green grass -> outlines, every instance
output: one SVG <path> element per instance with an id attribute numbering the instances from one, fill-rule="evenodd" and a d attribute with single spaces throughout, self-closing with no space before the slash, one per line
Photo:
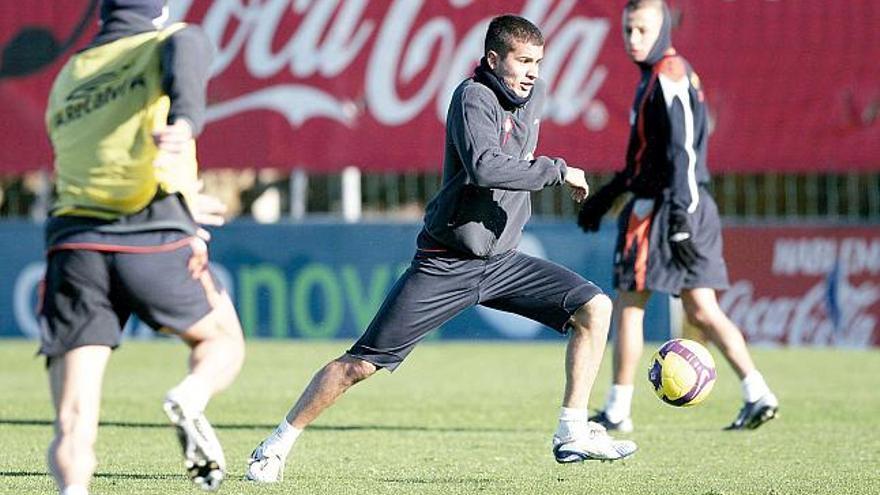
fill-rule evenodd
<path id="1" fill-rule="evenodd" d="M 317 368 L 346 349 L 347 342 L 249 342 L 247 364 L 235 385 L 213 402 L 208 412 L 225 446 L 230 473 L 220 493 L 399 494 L 545 493 L 560 494 L 880 494 L 880 352 L 814 349 L 781 350 L 757 349 L 753 354 L 781 400 L 781 418 L 754 432 L 721 432 L 740 406 L 739 385 L 728 366 L 720 366 L 718 383 L 706 403 L 693 409 L 676 409 L 659 403 L 642 379 L 637 384 L 634 416 L 639 453 L 630 461 L 557 466 L 548 447 L 557 416 L 563 377 L 563 344 L 429 343 L 419 347 L 395 374 L 382 373 L 355 387 L 302 436 L 288 462 L 284 483 L 258 487 L 242 481 L 244 461 L 252 448 L 274 427 Z M 159 407 L 162 395 L 185 372 L 185 347 L 172 341 L 127 342 L 114 354 L 105 380 L 102 421 L 98 443 L 99 467 L 91 489 L 97 494 L 162 493 L 198 493 L 183 476 L 175 438 Z M 45 448 L 51 438 L 51 411 L 42 360 L 33 357 L 34 343 L 3 340 L 0 349 L 0 494 L 51 493 L 54 486 L 45 464 Z M 592 406 L 600 405 L 608 385 L 609 367 L 606 359 L 593 397 Z"/>

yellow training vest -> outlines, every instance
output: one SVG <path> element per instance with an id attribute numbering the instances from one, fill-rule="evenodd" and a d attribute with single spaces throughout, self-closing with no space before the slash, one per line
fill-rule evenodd
<path id="1" fill-rule="evenodd" d="M 161 88 L 160 52 L 163 42 L 173 33 L 186 25 L 179 22 L 161 31 L 152 31 L 127 37 L 83 51 L 71 57 L 57 77 L 50 94 L 46 115 L 47 129 L 54 149 L 57 199 L 53 207 L 53 215 L 78 215 L 110 220 L 139 211 L 148 205 L 159 189 L 168 193 L 181 192 L 188 201 L 195 193 L 197 170 L 195 142 L 191 141 L 181 161 L 168 169 L 158 170 L 153 164 L 159 153 L 151 134 L 166 125 L 170 101 Z"/>

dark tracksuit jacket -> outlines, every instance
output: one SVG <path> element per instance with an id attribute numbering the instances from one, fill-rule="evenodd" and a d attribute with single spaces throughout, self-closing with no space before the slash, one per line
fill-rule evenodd
<path id="1" fill-rule="evenodd" d="M 505 109 L 491 88 L 468 78 L 454 90 L 447 117 L 443 181 L 442 188 L 426 208 L 424 231 L 436 242 L 464 256 L 486 258 L 505 253 L 516 248 L 522 235 L 522 230 L 531 213 L 530 192 L 563 183 L 567 166 L 562 158 L 533 157 L 537 144 L 541 115 L 546 99 L 546 84 L 538 79 L 527 103 L 519 108 Z"/>
<path id="2" fill-rule="evenodd" d="M 624 170 L 616 174 L 609 186 L 616 193 L 630 190 L 635 197 L 655 200 L 649 231 L 639 233 L 642 226 L 640 214 L 634 213 L 635 202 L 630 202 L 620 215 L 620 228 L 615 259 L 615 285 L 622 290 L 652 290 L 677 294 L 684 288 L 707 287 L 722 289 L 728 285 L 722 250 L 719 220 L 714 202 L 704 187 L 710 178 L 706 163 L 708 135 L 707 111 L 699 80 L 688 63 L 681 56 L 669 55 L 643 71 L 631 114 L 631 131 Z M 685 220 L 692 235 L 692 242 L 699 255 L 697 262 L 686 270 L 676 266 L 668 239 L 674 221 Z"/>
<path id="3" fill-rule="evenodd" d="M 699 187 L 708 183 L 710 178 L 706 163 L 708 135 L 706 106 L 698 77 L 684 58 L 671 54 L 648 69 L 643 69 L 630 117 L 631 129 L 625 168 L 614 176 L 611 187 L 620 191 L 631 191 L 636 197 L 661 199 L 671 202 L 670 209 L 694 213 L 699 201 Z"/>

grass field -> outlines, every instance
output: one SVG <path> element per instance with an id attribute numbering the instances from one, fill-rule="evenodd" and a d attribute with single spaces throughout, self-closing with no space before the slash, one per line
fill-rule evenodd
<path id="1" fill-rule="evenodd" d="M 880 352 L 816 350 L 755 350 L 755 356 L 781 400 L 781 418 L 753 432 L 721 432 L 739 408 L 739 384 L 727 365 L 722 365 L 713 395 L 702 406 L 687 410 L 668 407 L 652 396 L 645 379 L 637 383 L 634 418 L 640 451 L 631 460 L 615 463 L 555 464 L 548 446 L 558 411 L 563 376 L 561 344 L 429 343 L 421 346 L 395 374 L 382 373 L 353 389 L 302 436 L 288 461 L 284 483 L 259 487 L 242 481 L 246 456 L 259 440 L 275 426 L 316 368 L 346 348 L 347 342 L 249 342 L 247 363 L 235 386 L 214 401 L 208 411 L 226 450 L 230 474 L 220 493 L 401 494 L 541 493 L 564 494 L 880 494 Z M 160 408 L 160 397 L 184 372 L 185 348 L 171 341 L 127 342 L 113 357 L 105 383 L 102 422 L 98 444 L 99 467 L 91 489 L 97 494 L 167 494 L 198 493 L 183 476 L 177 444 Z M 3 340 L 0 344 L 0 494 L 52 493 L 53 485 L 44 461 L 44 450 L 51 437 L 51 412 L 42 360 L 33 357 L 34 343 Z M 609 367 L 606 359 L 591 404 L 600 405 L 608 385 Z"/>

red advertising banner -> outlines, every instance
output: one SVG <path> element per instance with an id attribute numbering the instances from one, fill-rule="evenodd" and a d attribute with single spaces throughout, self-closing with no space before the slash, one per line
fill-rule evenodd
<path id="1" fill-rule="evenodd" d="M 732 287 L 720 295 L 720 304 L 734 322 L 739 325 L 750 342 L 786 345 L 828 345 L 857 347 L 880 346 L 880 228 L 726 228 L 724 232 L 725 252 Z"/>
<path id="2" fill-rule="evenodd" d="M 368 170 L 438 170 L 441 164 L 446 106 L 453 88 L 471 73 L 481 54 L 486 23 L 493 15 L 510 11 L 530 18 L 545 31 L 547 42 L 541 76 L 549 82 L 550 97 L 543 123 L 538 153 L 562 156 L 591 170 L 616 170 L 622 165 L 628 132 L 628 115 L 639 73 L 622 51 L 620 1 L 542 0 L 172 0 L 172 17 L 202 24 L 217 49 L 209 92 L 209 124 L 200 141 L 200 159 L 204 167 L 303 167 L 316 171 L 334 171 L 352 164 Z M 880 11 L 874 0 L 672 0 L 675 19 L 674 44 L 699 72 L 709 101 L 713 128 L 709 159 L 713 171 L 809 171 L 880 170 Z M 43 114 L 50 83 L 68 54 L 85 45 L 95 30 L 93 0 L 18 2 L 4 0 L 0 6 L 0 43 L 3 55 L 0 70 L 0 172 L 20 171 L 50 166 L 52 152 L 44 135 Z"/>

